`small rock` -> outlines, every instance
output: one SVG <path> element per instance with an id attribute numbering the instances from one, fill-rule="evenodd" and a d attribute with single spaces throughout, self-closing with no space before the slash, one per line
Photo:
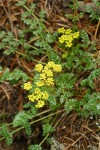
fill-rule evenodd
<path id="1" fill-rule="evenodd" d="M 52 140 L 51 149 L 49 150 L 64 150 L 65 147 L 64 144 L 59 143 L 55 138 L 52 138 Z"/>

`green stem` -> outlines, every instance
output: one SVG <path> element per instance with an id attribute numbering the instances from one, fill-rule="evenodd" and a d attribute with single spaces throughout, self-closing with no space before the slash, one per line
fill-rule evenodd
<path id="1" fill-rule="evenodd" d="M 59 111 L 58 111 L 49 115 L 36 120 L 29 123 L 32 124 L 38 122 L 47 118 L 55 115 L 56 114 L 58 114 L 66 110 L 64 109 Z"/>
<path id="2" fill-rule="evenodd" d="M 74 10 L 74 28 L 76 28 L 77 23 L 76 18 L 78 14 L 77 13 L 77 2 L 78 4 L 77 0 L 73 0 Z"/>
<path id="3" fill-rule="evenodd" d="M 39 116 L 51 111 L 51 109 L 47 110 L 46 110 L 37 114 L 35 116 L 34 115 L 32 119 Z M 13 125 L 13 123 L 8 123 L 10 124 L 5 124 L 8 126 Z M 0 128 L 1 128 L 1 127 L 0 126 Z"/>
<path id="4" fill-rule="evenodd" d="M 49 132 L 41 142 L 39 145 L 40 146 L 43 144 L 48 137 L 49 136 Z"/>
<path id="5" fill-rule="evenodd" d="M 55 115 L 56 114 L 58 114 L 65 111 L 65 109 L 61 110 L 46 116 L 31 122 L 30 121 L 30 125 L 31 125 L 38 122 L 47 118 Z M 24 126 L 21 127 L 10 133 L 12 134 L 12 135 L 17 132 L 24 128 Z M 6 138 L 4 137 L 3 136 L 0 140 L 0 141 Z M 41 114 L 41 113 L 40 112 L 40 114 Z"/>
<path id="6" fill-rule="evenodd" d="M 40 146 L 43 144 L 48 137 L 50 133 L 49 132 L 41 142 L 39 145 Z M 54 128 L 59 124 L 61 120 L 65 113 L 64 113 L 60 119 L 59 118 L 59 122 L 58 120 L 54 126 Z M 51 124 L 52 125 L 57 117 L 58 114 L 56 114 L 56 116 Z"/>

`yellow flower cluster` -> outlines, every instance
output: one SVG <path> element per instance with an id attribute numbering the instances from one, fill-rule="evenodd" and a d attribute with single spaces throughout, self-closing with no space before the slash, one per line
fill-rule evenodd
<path id="1" fill-rule="evenodd" d="M 37 87 L 31 95 L 28 95 L 28 99 L 33 102 L 34 102 L 38 103 L 34 106 L 36 106 L 36 108 L 40 108 L 44 106 L 45 105 L 44 100 L 47 100 L 49 96 L 47 92 L 45 91 L 43 92 L 38 88 Z"/>
<path id="2" fill-rule="evenodd" d="M 36 106 L 35 104 L 36 108 L 40 108 L 44 106 L 45 105 L 44 100 L 47 100 L 49 96 L 47 92 L 46 91 L 42 92 L 39 88 L 35 88 L 34 92 L 32 94 L 28 95 L 28 99 L 33 102 L 36 102 Z M 23 88 L 28 91 L 32 89 L 32 86 L 30 82 L 26 82 L 28 83 L 25 83 Z"/>
<path id="3" fill-rule="evenodd" d="M 65 31 L 64 27 L 60 28 L 58 30 L 59 33 L 65 33 Z"/>
<path id="4" fill-rule="evenodd" d="M 39 87 L 41 87 L 45 85 L 48 86 L 53 86 L 54 84 L 54 72 L 61 72 L 62 68 L 61 65 L 57 64 L 56 64 L 52 61 L 51 61 L 46 64 L 48 65 L 43 66 L 42 64 L 38 64 L 35 66 L 35 70 L 38 72 L 39 72 L 40 75 L 38 81 L 36 83 L 36 87 L 32 93 L 33 94 L 28 95 L 28 99 L 36 104 L 35 106 L 36 108 L 40 108 L 44 106 L 45 104 L 45 99 L 46 101 L 49 97 L 49 93 L 48 95 L 47 91 L 43 91 L 43 93 Z M 28 91 L 31 90 L 32 92 L 32 84 L 30 82 L 26 82 L 28 83 L 25 83 L 23 88 Z"/>
<path id="5" fill-rule="evenodd" d="M 75 32 L 73 33 L 71 29 L 65 29 L 62 27 L 63 28 L 59 28 L 58 31 L 60 34 L 61 32 L 61 36 L 59 38 L 59 43 L 63 44 L 64 42 L 65 46 L 65 47 L 69 47 L 69 49 L 72 45 L 73 40 L 79 37 L 79 32 Z"/>
<path id="6" fill-rule="evenodd" d="M 39 81 L 36 82 L 36 85 L 39 87 L 46 85 L 49 86 L 53 86 L 54 85 L 54 81 L 53 76 L 54 78 L 54 72 L 61 72 L 62 68 L 61 65 L 57 64 L 56 64 L 52 61 L 51 61 L 47 63 L 47 65 L 43 67 L 43 65 L 39 64 L 36 65 L 35 69 L 38 73 L 39 71 L 40 73 L 40 76 Z M 40 72 L 40 69 L 40 65 L 42 69 L 41 70 Z"/>

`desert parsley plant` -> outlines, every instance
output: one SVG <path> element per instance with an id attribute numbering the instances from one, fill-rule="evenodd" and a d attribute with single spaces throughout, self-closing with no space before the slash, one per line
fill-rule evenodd
<path id="1" fill-rule="evenodd" d="M 31 133 L 31 124 L 49 118 L 51 118 L 45 125 L 43 125 L 43 132 L 48 134 L 44 137 L 48 137 L 49 132 L 54 131 L 51 125 L 52 116 L 58 113 L 58 112 L 62 112 L 61 108 L 65 108 L 64 111 L 69 112 L 74 110 L 78 112 L 79 114 L 87 116 L 90 115 L 100 115 L 100 93 L 96 91 L 95 86 L 94 80 L 99 78 L 100 73 L 100 69 L 97 67 L 98 63 L 97 59 L 94 59 L 92 55 L 93 51 L 95 54 L 95 49 L 91 47 L 91 42 L 89 39 L 88 35 L 84 30 L 75 32 L 71 29 L 58 28 L 58 38 L 59 46 L 64 49 L 64 53 L 68 52 L 68 55 L 62 59 L 62 63 L 59 64 L 53 61 L 48 61 L 44 66 L 42 63 L 38 63 L 33 70 L 34 74 L 34 78 L 30 78 L 21 71 L 17 70 L 10 73 L 7 68 L 0 79 L 1 82 L 7 80 L 10 82 L 15 83 L 19 81 L 20 78 L 23 82 L 22 89 L 26 90 L 28 101 L 24 106 L 24 110 L 16 115 L 13 121 L 13 128 L 17 128 L 18 131 L 24 128 L 27 135 L 29 136 Z M 13 133 L 17 132 L 16 130 L 10 133 L 8 129 L 6 124 L 5 126 L 0 128 L 4 131 L 0 132 L 0 134 L 4 137 L 0 139 L 6 138 L 7 144 L 11 144 L 12 140 L 11 140 Z M 35 120 L 31 122 L 30 120 L 36 116 L 42 116 L 40 119 Z M 42 115 L 50 111 L 53 111 L 46 116 Z M 38 145 L 34 145 L 29 148 L 35 147 L 41 148 Z M 82 80 L 80 76 L 83 71 L 84 74 Z M 5 130 L 8 136 L 4 135 Z M 78 38 L 81 41 L 78 44 Z M 81 93 L 85 90 L 84 94 Z M 45 111 L 46 107 L 48 109 Z M 55 111 L 60 110 L 57 112 Z"/>
<path id="2" fill-rule="evenodd" d="M 35 14 L 35 6 L 32 2 L 27 8 L 27 0 L 22 1 L 19 1 L 17 5 L 22 8 L 24 11 L 21 17 L 21 19 L 25 26 L 25 28 L 19 31 L 18 40 L 14 37 L 13 33 L 9 32 L 7 33 L 3 31 L 1 32 L 0 37 L 1 41 L 0 45 L 0 49 L 4 50 L 4 54 L 9 55 L 17 53 L 23 57 L 29 60 L 33 60 L 33 56 L 42 54 L 47 56 L 48 62 L 46 63 L 38 63 L 33 70 L 34 75 L 35 76 L 31 78 L 22 71 L 18 69 L 16 69 L 10 72 L 8 67 L 4 72 L 1 66 L 0 70 L 3 76 L 0 76 L 0 82 L 8 81 L 13 84 L 16 84 L 20 79 L 23 83 L 22 88 L 26 93 L 26 97 L 28 101 L 23 107 L 23 111 L 19 112 L 15 117 L 12 123 L 11 132 L 9 131 L 10 127 L 9 124 L 3 124 L 0 126 L 1 130 L 0 129 L 1 140 L 6 139 L 6 142 L 9 146 L 12 142 L 12 135 L 17 132 L 24 128 L 28 137 L 32 134 L 31 125 L 36 123 L 41 122 L 43 129 L 43 134 L 44 138 L 42 142 L 38 145 L 37 143 L 29 146 L 29 150 L 33 149 L 36 150 L 42 149 L 41 146 L 43 142 L 48 138 L 49 134 L 54 131 L 54 128 L 52 127 L 54 116 L 65 111 L 68 113 L 72 111 L 76 111 L 80 114 L 85 116 L 94 115 L 100 115 L 100 93 L 96 90 L 94 81 L 98 79 L 100 75 L 99 62 L 99 58 L 95 59 L 92 54 L 94 54 L 96 50 L 95 44 L 91 44 L 88 34 L 83 30 L 79 31 L 77 28 L 71 29 L 59 28 L 57 32 L 51 34 L 47 29 L 44 23 L 45 14 L 43 10 L 39 12 L 39 18 Z M 58 42 L 58 46 L 62 49 L 61 58 L 53 51 L 52 44 L 56 41 Z M 21 53 L 20 47 L 23 47 L 25 53 Z M 78 19 L 79 18 L 74 18 L 74 24 Z M 29 37 L 27 41 L 27 37 Z"/>

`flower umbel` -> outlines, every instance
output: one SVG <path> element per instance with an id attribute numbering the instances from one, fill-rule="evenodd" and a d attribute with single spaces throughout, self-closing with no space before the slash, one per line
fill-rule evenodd
<path id="1" fill-rule="evenodd" d="M 42 108 L 42 103 L 44 107 L 45 102 L 44 104 L 43 102 L 49 98 L 49 93 L 48 95 L 47 91 L 42 92 L 39 88 L 36 88 L 32 94 L 30 95 L 28 95 L 28 99 L 33 102 L 36 102 L 38 106 L 39 103 L 39 109 L 40 107 L 40 103 L 38 102 L 42 101 L 41 104 L 42 102 L 41 106 Z"/>
<path id="2" fill-rule="evenodd" d="M 79 32 L 75 32 L 73 33 L 71 29 L 69 29 L 59 28 L 58 31 L 61 35 L 58 39 L 59 41 L 59 43 L 64 44 L 65 44 L 65 47 L 70 47 L 68 48 L 72 47 L 72 46 L 74 39 L 75 39 L 79 37 Z"/>
<path id="3" fill-rule="evenodd" d="M 53 86 L 54 85 L 54 81 L 53 76 L 54 78 L 54 73 L 57 72 L 57 73 L 62 71 L 62 66 L 60 64 L 56 64 L 52 61 L 48 62 L 46 66 L 44 66 L 40 74 L 40 78 L 39 79 L 36 83 L 36 84 L 38 87 L 47 86 Z"/>
<path id="4" fill-rule="evenodd" d="M 56 63 L 53 67 L 53 70 L 56 72 L 61 72 L 62 70 L 62 69 L 61 65 L 57 64 Z"/>
<path id="5" fill-rule="evenodd" d="M 59 33 L 64 33 L 65 31 L 64 27 L 60 28 L 58 30 Z"/>
<path id="6" fill-rule="evenodd" d="M 46 64 L 48 65 L 43 66 L 42 64 L 38 64 L 35 66 L 35 70 L 38 72 L 37 76 L 38 74 L 38 78 L 36 78 L 35 83 L 35 90 L 33 85 L 33 90 L 32 88 L 32 84 L 29 82 L 25 83 L 24 85 L 24 89 L 28 91 L 31 90 L 30 92 L 32 93 L 28 95 L 28 99 L 33 102 L 35 103 L 35 107 L 38 108 L 40 108 L 44 106 L 45 105 L 45 101 L 48 100 L 49 96 L 48 92 L 45 90 L 43 91 L 44 88 L 48 87 L 47 89 L 52 87 L 50 86 L 54 86 L 54 74 L 60 72 L 61 72 L 62 68 L 60 64 L 56 64 L 52 61 L 50 61 Z"/>

